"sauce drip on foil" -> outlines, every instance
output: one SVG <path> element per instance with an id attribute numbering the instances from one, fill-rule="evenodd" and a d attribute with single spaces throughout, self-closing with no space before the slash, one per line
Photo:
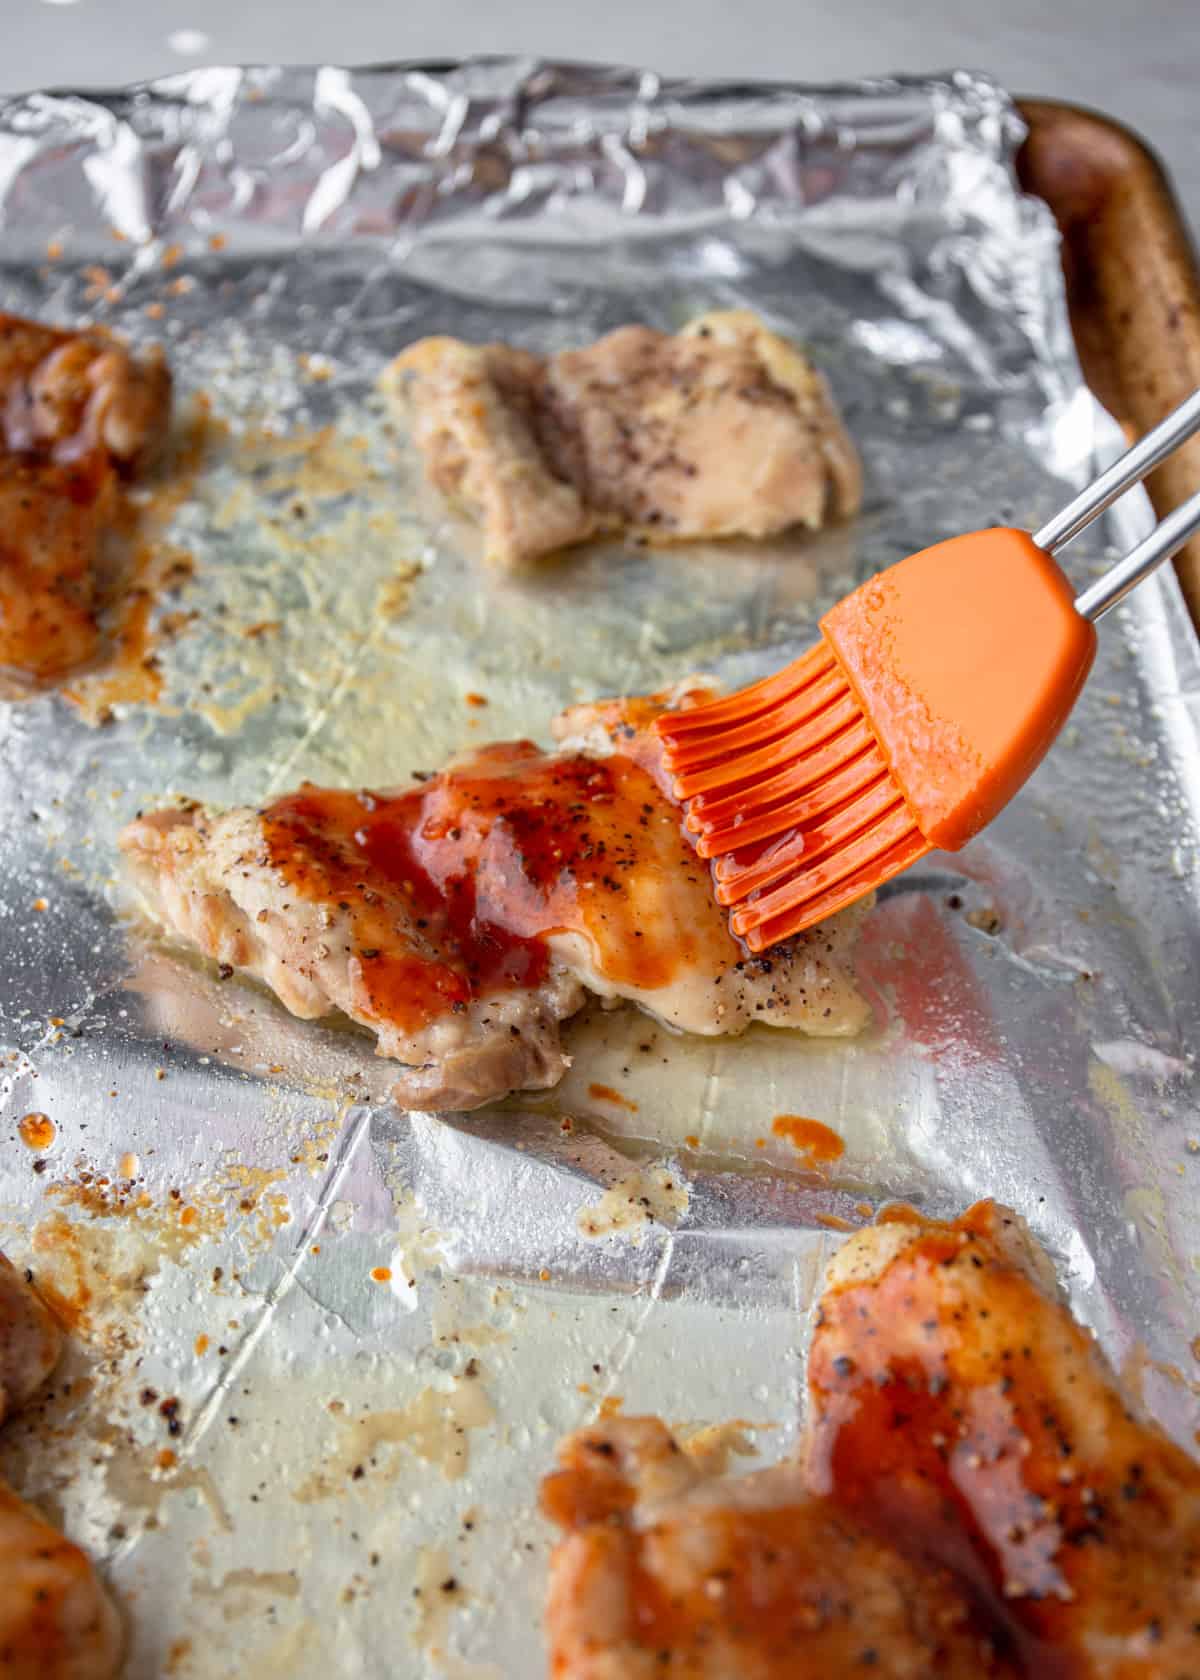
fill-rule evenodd
<path id="1" fill-rule="evenodd" d="M 812 1164 L 830 1162 L 840 1158 L 844 1152 L 844 1141 L 832 1128 L 817 1120 L 790 1114 L 779 1114 L 772 1122 L 773 1135 L 787 1138 Z"/>
<path id="2" fill-rule="evenodd" d="M 51 1148 L 56 1136 L 56 1126 L 47 1114 L 37 1111 L 33 1111 L 24 1115 L 18 1123 L 18 1132 L 22 1142 L 29 1149 L 36 1152 L 43 1152 Z"/>

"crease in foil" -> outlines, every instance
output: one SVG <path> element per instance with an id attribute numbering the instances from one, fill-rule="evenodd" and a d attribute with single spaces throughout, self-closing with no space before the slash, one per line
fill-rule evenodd
<path id="1" fill-rule="evenodd" d="M 136 809 L 175 791 L 218 802 L 258 801 L 303 779 L 380 785 L 486 737 L 545 734 L 554 711 L 597 694 L 652 689 L 701 667 L 736 685 L 795 655 L 827 605 L 869 572 L 939 538 L 999 521 L 1035 528 L 1120 442 L 1082 386 L 1066 323 L 1052 218 L 1014 185 L 1020 122 L 1005 92 L 970 74 L 829 88 L 678 82 L 619 68 L 483 59 L 369 70 L 205 69 L 113 95 L 46 93 L 0 103 L 0 303 L 54 320 L 94 319 L 167 346 L 185 407 L 203 393 L 215 414 L 210 450 L 169 532 L 194 569 L 157 611 L 183 624 L 157 641 L 159 700 L 116 702 L 103 728 L 53 697 L 0 712 L 0 1031 L 1 1241 L 76 1305 L 80 1334 L 44 1419 L 6 1431 L 5 1469 L 100 1557 L 131 1617 L 130 1675 L 510 1674 L 536 1671 L 547 1537 L 533 1503 L 556 1438 L 608 1401 L 687 1425 L 741 1417 L 767 1457 L 796 1442 L 809 1309 L 837 1234 L 898 1197 L 943 1214 L 987 1194 L 1016 1206 L 1056 1257 L 1075 1304 L 1167 1425 L 1185 1438 L 1197 1425 L 1197 994 L 1200 987 L 1200 659 L 1172 577 L 1158 577 L 1104 623 L 1098 665 L 1072 724 L 1027 791 L 962 855 L 934 857 L 881 893 L 857 959 L 875 1025 L 857 1041 L 683 1040 L 632 1011 L 589 1010 L 568 1032 L 573 1067 L 559 1090 L 457 1118 L 400 1114 L 387 1104 L 387 1070 L 357 1033 L 292 1021 L 268 997 L 146 936 L 121 878 L 114 837 Z M 482 575 L 472 533 L 423 489 L 417 461 L 372 394 L 378 369 L 409 340 L 436 331 L 554 350 L 634 319 L 672 329 L 705 308 L 746 305 L 804 341 L 832 385 L 867 465 L 862 517 L 809 540 L 648 553 L 597 544 L 517 582 Z M 1146 528 L 1147 504 L 1136 499 L 1070 549 L 1067 569 L 1082 580 Z M 770 1125 L 779 1112 L 821 1119 L 844 1139 L 839 1161 L 811 1171 Z M 654 1187 L 654 1217 L 625 1224 L 598 1213 L 638 1184 Z M 36 1172 L 16 1122 L 49 1113 L 58 1137 Z"/>

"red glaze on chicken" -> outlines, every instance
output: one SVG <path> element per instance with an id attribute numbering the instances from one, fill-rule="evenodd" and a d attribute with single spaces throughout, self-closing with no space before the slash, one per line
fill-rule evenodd
<path id="1" fill-rule="evenodd" d="M 712 896 L 709 875 L 681 831 L 681 812 L 658 784 L 658 745 L 648 726 L 673 696 L 572 708 L 555 726 L 561 750 L 549 754 L 527 741 L 484 747 L 411 788 L 346 790 L 304 787 L 264 808 L 213 814 L 196 807 L 151 813 L 128 827 L 121 841 L 153 913 L 215 960 L 257 974 L 297 1016 L 314 1017 L 337 1008 L 376 1032 L 380 1052 L 408 1064 L 394 1091 L 398 1102 L 416 1108 L 467 1109 L 513 1089 L 552 1086 L 567 1066 L 558 1027 L 592 992 L 608 1000 L 630 999 L 674 1027 L 709 1035 L 743 1032 L 754 1021 L 826 1035 L 855 1031 L 868 1013 L 846 961 L 858 918 L 841 918 L 758 959 L 742 953 Z"/>
<path id="2" fill-rule="evenodd" d="M 831 1266 L 810 1358 L 811 1432 L 809 1463 L 812 1485 L 907 1551 L 955 1570 L 982 1594 L 1035 1677 L 1068 1676 L 1075 1680 L 1184 1680 L 1200 1673 L 1200 1466 L 1132 1407 L 1090 1333 L 1074 1320 L 1058 1289 L 1048 1260 L 1016 1215 L 985 1201 L 948 1225 L 906 1214 L 850 1238 Z"/>
<path id="3" fill-rule="evenodd" d="M 797 1465 L 782 1465 L 738 1478 L 704 1474 L 657 1419 L 620 1417 L 581 1431 L 562 1444 L 559 1470 L 543 1483 L 542 1510 L 564 1532 L 553 1553 L 546 1619 L 551 1675 L 563 1680 L 829 1680 L 860 1675 L 875 1680 L 971 1680 L 1015 1675 L 948 1572 L 909 1559 L 832 1501 L 812 1496 Z"/>

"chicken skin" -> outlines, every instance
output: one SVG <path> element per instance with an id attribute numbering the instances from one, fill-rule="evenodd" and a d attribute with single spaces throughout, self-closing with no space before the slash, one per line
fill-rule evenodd
<path id="1" fill-rule="evenodd" d="M 561 1468 L 543 1483 L 542 1509 L 564 1532 L 553 1554 L 546 1623 L 553 1680 L 778 1680 L 823 1680 L 860 1674 L 897 1680 L 971 1680 L 1013 1675 L 948 1572 L 909 1560 L 834 1503 L 810 1494 L 799 1466 L 782 1465 L 741 1477 L 712 1476 L 695 1466 L 661 1422 L 646 1418 L 612 1419 L 571 1436 L 559 1449 Z"/>
<path id="2" fill-rule="evenodd" d="M 0 1674 L 7 1680 L 110 1680 L 119 1667 L 122 1642 L 118 1616 L 84 1552 L 50 1526 L 36 1510 L 0 1484 Z M 61 1334 L 46 1308 L 7 1260 L 0 1254 L 0 1422 L 33 1396 L 54 1368 L 61 1348 Z"/>
<path id="3" fill-rule="evenodd" d="M 674 1027 L 701 1034 L 738 1034 L 755 1021 L 827 1035 L 857 1031 L 868 1012 L 846 964 L 859 913 L 830 922 L 759 959 L 742 955 L 712 894 L 708 873 L 682 834 L 679 809 L 659 786 L 660 755 L 649 724 L 678 694 L 574 708 L 556 723 L 561 750 L 547 754 L 528 741 L 484 747 L 413 787 L 382 791 L 303 788 L 263 809 L 210 813 L 198 807 L 151 812 L 126 828 L 121 841 L 145 899 L 155 916 L 211 958 L 264 980 L 294 1014 L 308 1019 L 339 1009 L 377 1034 L 379 1052 L 406 1064 L 393 1093 L 401 1106 L 437 1110 L 471 1108 L 514 1089 L 553 1086 L 567 1067 L 558 1024 L 581 1007 L 588 991 L 612 1002 L 627 998 Z"/>
<path id="4" fill-rule="evenodd" d="M 986 1601 L 1032 1675 L 1091 1680 L 1187 1680 L 1200 1674 L 1200 1466 L 1132 1407 L 1091 1335 L 1074 1320 L 1058 1291 L 1050 1264 L 1014 1214 L 984 1202 L 949 1225 L 904 1216 L 853 1236 L 839 1252 L 830 1271 L 810 1360 L 811 1428 L 808 1463 L 813 1486 L 915 1556 L 955 1570 Z"/>
<path id="5" fill-rule="evenodd" d="M 118 568 L 131 523 L 124 487 L 149 464 L 163 440 L 170 400 L 170 376 L 160 352 L 138 357 L 102 330 L 70 332 L 0 313 L 0 696 L 16 697 L 56 681 L 93 661 L 101 644 L 100 609 Z"/>
<path id="6" fill-rule="evenodd" d="M 701 317 L 673 336 L 641 326 L 621 327 L 591 346 L 546 357 L 501 345 L 472 346 L 450 338 L 423 339 L 396 358 L 381 379 L 386 394 L 413 413 L 415 438 L 433 486 L 467 504 L 482 524 L 486 560 L 508 570 L 601 532 L 625 529 L 640 541 L 658 543 L 737 536 L 761 537 L 855 513 L 861 498 L 861 466 L 825 383 L 797 348 L 746 311 L 720 311 Z"/>

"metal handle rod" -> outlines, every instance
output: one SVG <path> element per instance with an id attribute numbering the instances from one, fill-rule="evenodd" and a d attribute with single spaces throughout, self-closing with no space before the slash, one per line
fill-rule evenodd
<path id="1" fill-rule="evenodd" d="M 1094 622 L 1124 598 L 1131 590 L 1180 549 L 1200 528 L 1200 490 L 1169 515 L 1133 550 L 1074 600 L 1075 609 L 1084 618 Z"/>
<path id="2" fill-rule="evenodd" d="M 1052 555 L 1069 542 L 1128 489 L 1140 481 L 1170 453 L 1200 430 L 1200 390 L 1197 390 L 1129 450 L 1035 534 L 1033 539 L 1039 548 Z"/>

